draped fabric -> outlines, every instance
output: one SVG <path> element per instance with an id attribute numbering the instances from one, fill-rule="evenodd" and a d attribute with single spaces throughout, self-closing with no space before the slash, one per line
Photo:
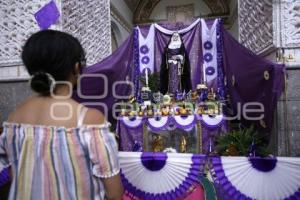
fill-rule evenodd
<path id="1" fill-rule="evenodd" d="M 285 67 L 281 64 L 276 64 L 258 56 L 240 44 L 227 32 L 223 29 L 224 66 L 224 72 L 227 82 L 227 91 L 235 113 L 238 112 L 239 103 L 243 106 L 248 102 L 260 102 L 264 107 L 264 119 L 259 122 L 260 127 L 265 128 L 265 130 L 270 131 L 272 127 L 273 120 L 273 116 L 277 101 L 281 94 L 284 88 L 284 79 Z M 249 117 L 258 117 L 254 113 L 250 113 Z"/>
<path id="2" fill-rule="evenodd" d="M 124 95 L 128 95 L 133 93 L 133 88 L 131 84 L 129 84 L 133 79 L 134 70 L 133 69 L 134 58 L 133 55 L 133 35 L 131 35 L 115 52 L 100 62 L 88 67 L 84 69 L 82 77 L 80 83 L 77 88 L 73 95 L 74 99 L 80 102 L 85 104 L 86 106 L 96 108 L 104 112 L 105 116 L 109 116 L 111 122 L 113 114 L 112 111 L 115 104 L 119 101 L 125 99 Z"/>
<path id="3" fill-rule="evenodd" d="M 256 55 L 237 42 L 223 27 L 220 27 L 221 47 L 221 56 L 223 60 L 218 61 L 224 71 L 225 79 L 225 89 L 228 96 L 229 94 L 231 114 L 238 114 L 242 119 L 247 118 L 239 113 L 239 108 L 244 106 L 251 102 L 256 102 L 261 103 L 264 107 L 264 111 L 258 114 L 252 113 L 248 113 L 249 117 L 257 117 L 263 114 L 263 119 L 256 119 L 257 125 L 267 132 L 271 131 L 274 111 L 278 99 L 284 87 L 284 66 L 266 60 Z M 135 56 L 137 50 L 134 48 L 134 41 L 138 41 L 138 34 L 132 34 L 113 54 L 102 61 L 91 66 L 84 70 L 84 74 L 102 74 L 107 75 L 108 79 L 107 95 L 103 98 L 98 98 L 80 97 L 76 94 L 74 95 L 77 100 L 81 102 L 88 102 L 89 106 L 101 108 L 102 103 L 106 104 L 109 112 L 113 107 L 114 103 L 123 98 L 116 98 L 113 94 L 113 83 L 116 81 L 134 80 L 134 76 L 135 62 L 139 62 Z M 181 35 L 188 56 L 190 61 L 192 88 L 195 89 L 196 85 L 200 83 L 202 72 L 203 55 L 202 51 L 201 30 L 201 24 L 198 19 L 191 28 L 182 31 L 178 31 Z M 167 26 L 167 29 L 172 29 L 170 24 L 166 24 L 159 27 L 156 25 L 154 36 L 155 36 L 154 45 L 154 72 L 159 72 L 162 60 L 162 54 L 171 36 L 171 32 L 162 29 Z M 84 95 L 93 95 L 102 94 L 103 90 L 103 80 L 100 78 L 90 78 L 82 79 L 80 89 Z M 120 95 L 131 94 L 132 90 L 129 84 L 124 83 L 116 86 L 115 93 Z M 147 36 L 150 26 L 139 26 L 140 33 Z M 209 28 L 214 21 L 206 21 Z M 251 109 L 258 109 L 257 105 L 252 105 Z"/>

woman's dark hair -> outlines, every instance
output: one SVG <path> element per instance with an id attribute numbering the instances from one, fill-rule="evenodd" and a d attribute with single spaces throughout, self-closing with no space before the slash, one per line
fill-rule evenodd
<path id="1" fill-rule="evenodd" d="M 27 69 L 30 75 L 32 75 L 31 84 L 31 88 L 38 93 L 42 95 L 49 95 L 50 93 L 51 84 L 53 84 L 54 79 L 58 81 L 64 81 L 68 79 L 72 72 L 74 72 L 74 68 L 76 63 L 82 64 L 85 59 L 84 51 L 80 43 L 76 38 L 69 34 L 62 32 L 54 30 L 44 30 L 36 33 L 31 36 L 26 42 L 23 48 L 22 57 L 23 62 Z"/>

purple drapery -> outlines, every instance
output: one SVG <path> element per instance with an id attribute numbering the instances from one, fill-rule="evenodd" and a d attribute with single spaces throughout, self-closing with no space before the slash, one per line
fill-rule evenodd
<path id="1" fill-rule="evenodd" d="M 223 61 L 224 73 L 226 77 L 226 90 L 229 97 L 233 111 L 237 114 L 239 106 L 243 107 L 248 102 L 258 102 L 263 104 L 264 108 L 264 119 L 257 121 L 258 126 L 270 132 L 272 126 L 273 116 L 277 101 L 284 87 L 284 66 L 270 62 L 256 55 L 237 42 L 227 31 L 222 28 L 221 32 L 223 35 Z M 127 41 L 122 44 L 120 48 L 111 55 L 102 61 L 88 68 L 83 72 L 86 74 L 104 74 L 108 76 L 108 95 L 102 99 L 96 99 L 80 98 L 75 94 L 75 98 L 81 102 L 101 102 L 106 104 L 110 112 L 114 103 L 119 100 L 112 96 L 112 85 L 115 81 L 124 80 L 128 77 L 128 80 L 133 80 L 134 67 L 133 62 L 134 58 L 133 45 L 133 35 L 131 35 Z M 199 23 L 188 32 L 181 35 L 190 59 L 192 85 L 194 89 L 199 82 L 202 76 L 201 63 L 203 62 L 201 44 L 201 24 Z M 170 36 L 155 29 L 155 64 L 154 68 L 157 73 L 160 68 L 162 54 Z M 82 93 L 91 95 L 94 94 L 100 94 L 103 89 L 103 81 L 98 78 L 85 78 L 82 82 Z M 120 95 L 129 94 L 131 91 L 129 86 L 124 84 L 117 87 L 116 93 Z M 149 30 L 149 26 L 140 27 L 142 33 L 146 35 Z M 248 116 L 255 117 L 255 113 L 250 113 Z M 248 108 L 256 109 L 256 105 Z M 208 25 L 213 23 L 209 20 Z"/>
<path id="2" fill-rule="evenodd" d="M 112 112 L 114 104 L 124 99 L 121 98 L 116 98 L 113 94 L 113 89 L 115 92 L 115 94 L 121 96 L 133 94 L 134 90 L 130 85 L 125 83 L 125 81 L 131 81 L 133 80 L 134 67 L 133 60 L 133 35 L 131 35 L 118 49 L 109 56 L 100 62 L 88 67 L 84 69 L 83 74 L 84 76 L 95 75 L 104 75 L 107 79 L 108 83 L 106 87 L 104 87 L 104 82 L 102 77 L 83 77 L 80 82 L 81 87 L 78 86 L 77 90 L 74 93 L 73 97 L 78 101 L 85 104 L 86 106 L 95 108 L 100 110 L 104 112 L 105 116 L 109 116 L 109 120 L 112 120 L 113 113 Z M 84 96 L 101 95 L 108 93 L 102 98 L 93 98 L 80 96 L 80 91 Z M 113 84 L 118 81 L 124 81 L 123 83 L 118 84 L 114 86 Z"/>
<path id="3" fill-rule="evenodd" d="M 277 101 L 281 94 L 284 88 L 284 80 L 285 66 L 281 64 L 276 64 L 258 56 L 240 44 L 227 32 L 223 30 L 223 36 L 224 44 L 223 42 L 224 56 L 224 71 L 227 81 L 227 90 L 235 112 L 237 112 L 238 103 L 240 102 L 242 106 L 249 102 L 258 102 L 263 104 L 264 108 L 264 118 L 258 122 L 259 126 L 266 131 L 271 131 L 272 127 L 274 111 L 275 110 Z M 254 117 L 258 117 L 252 112 L 249 116 Z M 252 108 L 256 108 L 252 106 Z"/>
<path id="4" fill-rule="evenodd" d="M 117 127 L 117 133 L 119 137 L 119 142 L 120 150 L 123 151 L 139 151 L 139 149 L 137 147 L 136 150 L 135 149 L 136 144 L 142 148 L 143 146 L 143 126 L 140 126 L 136 128 L 130 128 L 126 127 L 123 123 L 118 122 Z"/>

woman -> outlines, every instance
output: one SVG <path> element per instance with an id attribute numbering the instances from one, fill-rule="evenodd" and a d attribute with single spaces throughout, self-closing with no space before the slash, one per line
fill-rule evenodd
<path id="1" fill-rule="evenodd" d="M 23 48 L 22 59 L 29 73 L 32 77 L 30 81 L 31 88 L 38 93 L 24 102 L 12 113 L 3 125 L 4 129 L 0 139 L 0 171 L 9 166 L 12 168 L 13 179 L 10 191 L 9 199 L 60 199 L 64 200 L 73 199 L 105 199 L 121 199 L 123 191 L 119 173 L 119 166 L 117 156 L 117 145 L 113 134 L 109 132 L 108 124 L 103 115 L 97 110 L 87 108 L 71 99 L 72 86 L 76 86 L 77 80 L 84 64 L 84 52 L 78 40 L 70 35 L 62 32 L 51 30 L 45 30 L 34 34 L 30 37 Z"/>

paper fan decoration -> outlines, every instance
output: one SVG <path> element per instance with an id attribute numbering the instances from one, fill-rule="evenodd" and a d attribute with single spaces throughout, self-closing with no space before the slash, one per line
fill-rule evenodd
<path id="1" fill-rule="evenodd" d="M 207 115 L 203 115 L 200 117 L 201 121 L 201 122 L 205 127 L 210 128 L 215 128 L 220 127 L 221 124 L 222 126 L 223 120 L 223 115 L 219 115 L 211 116 Z"/>
<path id="2" fill-rule="evenodd" d="M 126 127 L 133 128 L 137 128 L 141 126 L 143 121 L 143 119 L 144 118 L 135 116 L 133 117 L 127 117 L 125 116 L 121 118 L 121 120 Z"/>
<path id="3" fill-rule="evenodd" d="M 153 131 L 159 131 L 165 128 L 166 128 L 166 125 L 167 127 L 169 122 L 169 118 L 168 116 L 165 116 L 161 117 L 156 117 L 148 118 L 148 124 L 149 128 Z"/>
<path id="4" fill-rule="evenodd" d="M 174 120 L 178 128 L 185 129 L 189 129 L 194 126 L 195 126 L 196 122 L 196 118 L 195 115 L 191 115 L 183 116 L 177 115 L 179 116 L 174 116 Z"/>
<path id="5" fill-rule="evenodd" d="M 143 152 L 145 153 L 119 152 L 119 158 L 121 169 L 122 180 L 125 189 L 134 196 L 144 200 L 161 199 L 161 200 L 170 199 L 177 199 L 187 194 L 190 187 L 198 181 L 198 177 L 203 171 L 205 163 L 205 155 L 168 153 L 161 153 Z"/>
<path id="6" fill-rule="evenodd" d="M 213 157 L 211 159 L 213 166 L 212 171 L 215 175 L 215 184 L 220 187 L 221 190 L 226 192 L 229 200 L 237 199 L 246 199 L 269 200 L 294 199 L 300 199 L 300 158 L 276 157 L 278 158 L 258 158 L 236 157 Z"/>

